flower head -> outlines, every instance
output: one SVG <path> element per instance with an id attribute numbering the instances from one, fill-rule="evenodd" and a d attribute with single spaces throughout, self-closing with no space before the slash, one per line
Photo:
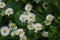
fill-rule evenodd
<path id="1" fill-rule="evenodd" d="M 6 5 L 4 2 L 0 2 L 0 8 L 4 8 Z"/>
<path id="2" fill-rule="evenodd" d="M 51 24 L 51 21 L 47 20 L 43 22 L 46 24 L 44 25 L 48 25 L 47 26 Z"/>
<path id="3" fill-rule="evenodd" d="M 35 26 L 35 30 L 39 30 L 37 31 L 42 30 L 42 24 L 38 23 L 36 23 Z"/>
<path id="4" fill-rule="evenodd" d="M 5 14 L 9 16 L 9 15 L 13 14 L 13 9 L 12 8 L 8 8 L 5 10 Z"/>
<path id="5" fill-rule="evenodd" d="M 34 28 L 34 24 L 29 25 L 27 26 L 29 30 L 33 30 Z"/>
<path id="6" fill-rule="evenodd" d="M 46 16 L 46 20 L 52 21 L 54 17 L 55 16 L 53 16 L 50 14 Z"/>
<path id="7" fill-rule="evenodd" d="M 26 4 L 25 9 L 27 11 L 31 11 L 32 7 L 32 5 L 30 4 Z"/>
<path id="8" fill-rule="evenodd" d="M 29 16 L 29 20 L 35 20 L 35 14 L 31 13 Z"/>
<path id="9" fill-rule="evenodd" d="M 18 29 L 18 34 L 20 37 L 24 35 L 25 31 L 24 33 L 23 29 Z"/>
<path id="10" fill-rule="evenodd" d="M 20 40 L 27 40 L 26 36 L 22 36 L 21 38 L 20 36 Z"/>
<path id="11" fill-rule="evenodd" d="M 3 26 L 1 29 L 1 35 L 4 36 L 8 36 L 10 32 L 10 30 L 7 26 Z"/>
<path id="12" fill-rule="evenodd" d="M 17 28 L 16 24 L 14 23 L 9 23 L 9 28 L 12 30 L 16 30 Z"/>
<path id="13" fill-rule="evenodd" d="M 27 20 L 25 15 L 23 13 L 19 18 L 20 21 L 25 22 Z"/>
<path id="14" fill-rule="evenodd" d="M 48 37 L 48 32 L 44 31 L 43 30 L 42 36 L 44 37 Z"/>
<path id="15" fill-rule="evenodd" d="M 11 32 L 11 36 L 15 36 L 18 35 L 18 31 L 16 30 Z"/>

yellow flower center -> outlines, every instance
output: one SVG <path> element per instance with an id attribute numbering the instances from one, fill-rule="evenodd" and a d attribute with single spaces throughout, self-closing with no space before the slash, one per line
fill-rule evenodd
<path id="1" fill-rule="evenodd" d="M 47 24 L 51 21 L 46 21 L 46 25 Z"/>
<path id="2" fill-rule="evenodd" d="M 37 26 L 37 29 L 41 28 L 39 27 L 41 26 Z"/>
<path id="3" fill-rule="evenodd" d="M 48 19 L 51 19 L 51 16 L 49 16 Z"/>
<path id="4" fill-rule="evenodd" d="M 28 9 L 30 9 L 30 6 L 28 6 Z"/>
<path id="5" fill-rule="evenodd" d="M 3 4 L 0 4 L 0 6 L 3 6 Z"/>
<path id="6" fill-rule="evenodd" d="M 20 31 L 19 34 L 22 34 L 22 31 Z"/>
<path id="7" fill-rule="evenodd" d="M 25 20 L 25 17 L 22 17 L 22 20 Z"/>
<path id="8" fill-rule="evenodd" d="M 34 18 L 32 17 L 34 16 L 30 16 L 30 19 Z"/>
<path id="9" fill-rule="evenodd" d="M 33 28 L 32 24 L 31 26 L 30 24 L 30 28 Z"/>
<path id="10" fill-rule="evenodd" d="M 22 40 L 25 40 L 24 36 L 23 38 L 22 36 Z"/>
<path id="11" fill-rule="evenodd" d="M 8 10 L 8 13 L 11 13 L 11 10 Z"/>
<path id="12" fill-rule="evenodd" d="M 13 25 L 10 27 L 15 28 L 15 26 Z"/>
<path id="13" fill-rule="evenodd" d="M 14 24 L 12 24 L 11 27 L 13 29 L 17 26 Z"/>
<path id="14" fill-rule="evenodd" d="M 26 12 L 26 15 L 28 15 L 28 12 Z"/>
<path id="15" fill-rule="evenodd" d="M 15 37 L 16 33 L 16 32 L 13 33 Z"/>
<path id="16" fill-rule="evenodd" d="M 6 29 L 2 31 L 5 33 L 8 31 Z"/>

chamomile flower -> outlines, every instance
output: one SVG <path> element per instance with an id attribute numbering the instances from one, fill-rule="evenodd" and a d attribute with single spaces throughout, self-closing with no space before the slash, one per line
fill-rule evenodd
<path id="1" fill-rule="evenodd" d="M 36 20 L 28 20 L 27 22 L 29 25 L 33 24 Z"/>
<path id="2" fill-rule="evenodd" d="M 43 30 L 42 36 L 44 37 L 48 37 L 48 32 L 44 31 Z"/>
<path id="3" fill-rule="evenodd" d="M 26 4 L 25 9 L 27 11 L 31 11 L 32 7 L 32 5 L 30 4 Z"/>
<path id="4" fill-rule="evenodd" d="M 24 33 L 25 33 L 23 29 L 18 29 L 18 34 L 20 37 L 24 35 Z"/>
<path id="5" fill-rule="evenodd" d="M 21 38 L 20 36 L 20 40 L 27 40 L 26 36 L 22 36 Z"/>
<path id="6" fill-rule="evenodd" d="M 9 23 L 9 28 L 12 30 L 16 30 L 17 28 L 16 24 L 14 23 Z"/>
<path id="7" fill-rule="evenodd" d="M 47 20 L 43 22 L 46 24 L 44 25 L 48 25 L 47 26 L 51 24 L 51 21 Z"/>
<path id="8" fill-rule="evenodd" d="M 42 0 L 33 0 L 37 3 L 38 3 Z"/>
<path id="9" fill-rule="evenodd" d="M 28 11 L 25 11 L 24 14 L 26 16 L 26 20 L 30 19 L 29 18 L 29 15 L 32 13 Z"/>
<path id="10" fill-rule="evenodd" d="M 42 30 L 42 24 L 38 23 L 36 23 L 35 26 L 35 30 L 39 30 L 37 31 Z"/>
<path id="11" fill-rule="evenodd" d="M 1 35 L 4 36 L 8 36 L 10 32 L 10 30 L 7 26 L 3 26 L 1 29 Z"/>
<path id="12" fill-rule="evenodd" d="M 52 21 L 54 18 L 55 17 L 50 14 L 49 13 L 46 17 L 46 20 Z"/>
<path id="13" fill-rule="evenodd" d="M 34 28 L 34 24 L 30 24 L 32 25 L 28 25 L 27 27 L 29 30 L 33 30 Z"/>
<path id="14" fill-rule="evenodd" d="M 12 8 L 8 8 L 5 10 L 5 14 L 9 16 L 10 15 L 14 13 Z"/>
<path id="15" fill-rule="evenodd" d="M 15 30 L 11 32 L 11 36 L 14 36 L 18 35 L 18 32 L 19 31 Z"/>
<path id="16" fill-rule="evenodd" d="M 25 15 L 23 13 L 19 18 L 20 21 L 25 22 L 27 20 Z"/>
<path id="17" fill-rule="evenodd" d="M 29 16 L 29 20 L 35 20 L 35 14 L 31 13 Z"/>
<path id="18" fill-rule="evenodd" d="M 0 2 L 0 8 L 4 8 L 6 5 L 4 2 Z"/>

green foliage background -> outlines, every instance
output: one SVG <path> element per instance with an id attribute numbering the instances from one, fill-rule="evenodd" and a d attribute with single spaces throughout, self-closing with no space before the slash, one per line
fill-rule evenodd
<path id="1" fill-rule="evenodd" d="M 26 33 L 26 38 L 27 36 L 28 40 L 60 40 L 60 0 L 41 0 L 41 2 L 37 4 L 35 4 L 37 3 L 32 0 L 28 0 L 24 1 L 20 0 L 17 2 L 14 0 L 4 0 L 2 1 L 6 3 L 6 7 L 3 9 L 0 9 L 0 14 L 1 12 L 4 13 L 4 11 L 2 11 L 8 8 L 13 8 L 14 10 L 14 14 L 9 16 L 3 15 L 5 16 L 1 16 L 1 13 L 0 16 L 0 28 L 3 26 L 8 26 L 10 20 L 15 23 L 17 23 L 15 24 L 19 27 L 17 28 L 23 28 Z M 31 12 L 35 13 L 36 15 L 36 19 L 37 21 L 35 22 L 42 23 L 44 28 L 42 31 L 41 31 L 37 33 L 34 33 L 34 31 L 29 31 L 26 26 L 28 24 L 26 23 L 21 23 L 19 20 L 19 16 L 24 12 L 24 8 L 27 3 L 28 3 L 32 4 L 33 8 Z M 46 17 L 47 14 L 51 14 L 54 15 L 55 18 L 54 19 L 52 22 L 53 23 L 49 26 L 46 26 L 44 23 L 44 21 Z M 18 36 L 14 37 L 10 36 L 10 35 L 6 37 L 4 37 L 0 35 L 0 40 L 19 40 L 19 37 Z M 49 36 L 46 38 L 42 37 L 41 32 L 44 30 L 49 32 Z M 46 5 L 47 9 L 44 9 L 42 6 L 42 4 L 45 2 L 49 3 Z"/>

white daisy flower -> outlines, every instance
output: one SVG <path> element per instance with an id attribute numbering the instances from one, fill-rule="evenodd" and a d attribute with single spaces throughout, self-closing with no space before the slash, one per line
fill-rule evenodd
<path id="1" fill-rule="evenodd" d="M 27 40 L 26 36 L 22 36 L 21 38 L 20 36 L 20 40 Z"/>
<path id="2" fill-rule="evenodd" d="M 42 30 L 42 24 L 38 23 L 36 23 L 35 26 L 35 30 L 39 30 L 37 31 Z"/>
<path id="3" fill-rule="evenodd" d="M 52 21 L 54 17 L 55 16 L 53 16 L 50 14 L 49 13 L 46 17 L 46 20 Z"/>
<path id="4" fill-rule="evenodd" d="M 23 13 L 19 18 L 20 21 L 25 22 L 27 20 L 25 15 Z"/>
<path id="5" fill-rule="evenodd" d="M 0 8 L 4 8 L 6 5 L 4 2 L 0 2 Z"/>
<path id="6" fill-rule="evenodd" d="M 1 29 L 1 35 L 4 36 L 8 36 L 10 32 L 10 30 L 7 26 L 3 26 Z"/>
<path id="7" fill-rule="evenodd" d="M 9 23 L 9 28 L 12 30 L 16 30 L 17 28 L 16 24 L 14 23 Z"/>
<path id="8" fill-rule="evenodd" d="M 30 19 L 29 18 L 29 15 L 32 13 L 28 11 L 25 11 L 24 14 L 26 16 L 26 20 Z"/>
<path id="9" fill-rule="evenodd" d="M 32 5 L 30 4 L 26 4 L 25 9 L 27 11 L 31 11 L 32 7 Z"/>
<path id="10" fill-rule="evenodd" d="M 24 35 L 26 33 L 22 30 L 24 29 L 18 29 L 18 34 L 20 37 Z"/>
<path id="11" fill-rule="evenodd" d="M 37 3 L 38 3 L 42 0 L 33 0 Z"/>
<path id="12" fill-rule="evenodd" d="M 35 14 L 31 13 L 29 16 L 29 20 L 34 20 L 35 22 Z"/>
<path id="13" fill-rule="evenodd" d="M 27 22 L 29 25 L 33 24 L 36 20 L 28 20 Z"/>
<path id="14" fill-rule="evenodd" d="M 42 36 L 44 37 L 48 37 L 48 32 L 44 31 L 43 30 Z"/>
<path id="15" fill-rule="evenodd" d="M 11 36 L 15 36 L 18 35 L 18 31 L 16 30 L 11 32 Z"/>
<path id="16" fill-rule="evenodd" d="M 9 16 L 10 15 L 14 13 L 12 8 L 8 8 L 5 10 L 5 14 Z"/>
<path id="17" fill-rule="evenodd" d="M 26 27 L 30 30 L 33 30 L 35 25 L 33 24 L 29 25 Z"/>
<path id="18" fill-rule="evenodd" d="M 44 25 L 48 25 L 47 26 L 51 24 L 51 21 L 47 20 L 43 22 L 46 24 Z"/>

